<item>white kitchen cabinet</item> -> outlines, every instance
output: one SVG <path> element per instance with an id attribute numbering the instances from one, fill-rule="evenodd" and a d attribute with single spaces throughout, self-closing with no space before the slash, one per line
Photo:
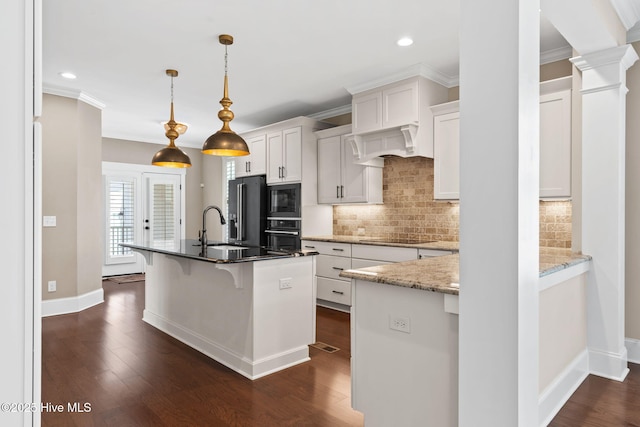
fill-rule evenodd
<path id="1" fill-rule="evenodd" d="M 378 89 L 354 95 L 352 102 L 352 112 L 353 132 L 358 134 L 400 126 L 410 123 L 417 123 L 419 118 L 419 84 L 416 78 L 388 85 Z"/>
<path id="2" fill-rule="evenodd" d="M 571 82 L 570 77 L 541 83 L 540 112 L 540 198 L 566 198 L 571 196 L 571 93 L 570 86 Z M 434 199 L 455 200 L 459 199 L 459 102 L 456 101 L 432 107 L 434 118 Z"/>
<path id="3" fill-rule="evenodd" d="M 339 275 L 341 271 L 351 268 L 351 244 L 331 242 L 307 241 L 302 241 L 302 248 L 305 249 L 317 250 L 319 254 L 316 259 L 317 304 L 326 307 L 348 312 L 351 305 L 351 280 L 340 277 Z"/>
<path id="4" fill-rule="evenodd" d="M 448 103 L 433 109 L 434 111 L 434 199 L 459 199 L 459 193 L 459 120 L 458 101 L 452 103 Z"/>
<path id="5" fill-rule="evenodd" d="M 545 94 L 540 96 L 540 198 L 566 198 L 571 196 L 571 90 Z"/>
<path id="6" fill-rule="evenodd" d="M 266 134 L 262 134 L 246 139 L 247 144 L 249 148 L 250 154 L 246 156 L 235 157 L 235 176 L 240 177 L 266 174 Z"/>
<path id="7" fill-rule="evenodd" d="M 316 132 L 318 139 L 318 203 L 329 204 L 356 203 L 382 203 L 382 167 L 360 165 L 353 162 L 353 152 L 350 144 L 346 139 L 352 128 L 348 125 Z"/>
<path id="8" fill-rule="evenodd" d="M 272 184 L 298 182 L 302 180 L 302 131 L 300 127 L 296 127 L 277 131 L 267 134 L 267 183 Z"/>

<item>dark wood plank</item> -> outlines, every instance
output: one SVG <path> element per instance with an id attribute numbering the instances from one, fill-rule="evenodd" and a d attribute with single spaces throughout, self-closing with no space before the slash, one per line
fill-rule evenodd
<path id="1" fill-rule="evenodd" d="M 104 280 L 105 303 L 79 313 L 45 318 L 43 323 L 42 401 L 66 406 L 63 413 L 43 412 L 42 426 L 203 426 L 363 426 L 363 416 L 350 408 L 350 357 L 349 314 L 318 307 L 317 339 L 340 349 L 334 354 L 311 348 L 311 361 L 254 381 L 249 380 L 141 321 L 144 302 L 144 282 L 117 284 Z M 92 411 L 85 413 L 71 413 L 66 410 L 68 402 L 90 403 Z"/>

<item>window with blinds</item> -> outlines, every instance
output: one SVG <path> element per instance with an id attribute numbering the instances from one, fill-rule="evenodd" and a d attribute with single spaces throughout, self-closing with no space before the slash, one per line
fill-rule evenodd
<path id="1" fill-rule="evenodd" d="M 108 235 L 109 243 L 108 241 L 109 256 L 114 257 L 131 256 L 131 248 L 120 247 L 119 243 L 134 243 L 134 225 L 135 218 L 134 214 L 135 202 L 135 181 L 130 179 L 120 179 L 114 178 L 109 181 L 108 186 L 109 193 L 108 222 L 109 231 Z"/>
<path id="2" fill-rule="evenodd" d="M 225 163 L 223 185 L 223 191 L 225 203 L 225 210 L 224 214 L 226 218 L 229 218 L 229 214 L 228 181 L 235 179 L 235 160 L 232 156 L 231 158 L 225 158 Z M 224 240 L 228 242 L 229 234 L 229 220 L 224 227 L 223 236 Z"/>
<path id="3" fill-rule="evenodd" d="M 155 247 L 173 248 L 174 244 L 174 240 L 176 236 L 176 229 L 175 206 L 174 201 L 175 197 L 173 184 L 154 183 L 153 185 L 152 224 L 152 239 Z"/>

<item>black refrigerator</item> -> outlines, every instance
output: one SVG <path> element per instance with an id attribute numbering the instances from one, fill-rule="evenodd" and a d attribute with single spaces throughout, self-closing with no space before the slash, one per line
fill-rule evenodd
<path id="1" fill-rule="evenodd" d="M 266 175 L 258 175 L 230 180 L 228 184 L 229 216 L 229 242 L 232 243 L 256 246 L 266 246 L 266 228 L 267 200 Z"/>

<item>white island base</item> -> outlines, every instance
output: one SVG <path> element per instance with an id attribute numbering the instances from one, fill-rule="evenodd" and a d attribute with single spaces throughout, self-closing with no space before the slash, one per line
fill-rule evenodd
<path id="1" fill-rule="evenodd" d="M 144 321 L 252 380 L 309 360 L 309 344 L 315 343 L 315 256 L 307 256 L 280 258 L 250 262 L 226 263 L 215 263 L 141 250 L 147 260 Z"/>

